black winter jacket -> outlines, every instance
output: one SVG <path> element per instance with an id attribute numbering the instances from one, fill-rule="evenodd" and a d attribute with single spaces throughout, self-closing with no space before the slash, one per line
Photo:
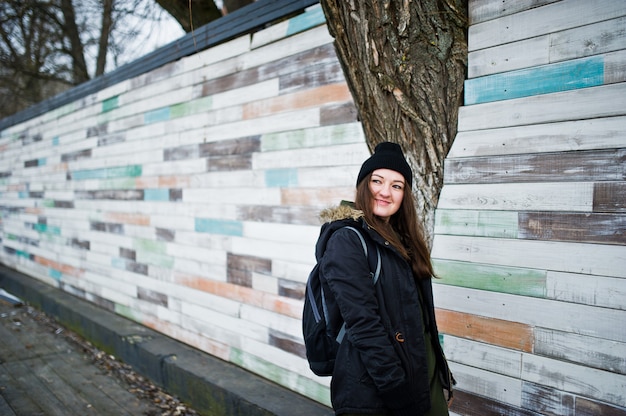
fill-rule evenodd
<path id="1" fill-rule="evenodd" d="M 452 380 L 438 337 L 430 279 L 415 281 L 410 266 L 391 245 L 365 223 L 360 212 L 344 205 L 321 214 L 323 219 L 329 221 L 323 225 L 316 247 L 316 257 L 321 266 L 320 274 L 325 293 L 331 294 L 327 300 L 332 308 L 337 305 L 342 316 L 330 320 L 346 321 L 347 333 L 339 348 L 331 382 L 331 401 L 337 415 L 345 413 L 394 413 L 393 409 L 411 409 L 408 414 L 420 415 L 431 407 L 423 322 L 427 322 L 436 353 L 437 365 L 444 388 L 450 390 Z M 356 228 L 379 249 L 382 268 L 378 283 L 374 286 L 370 273 L 370 268 L 359 237 L 351 230 L 343 228 L 348 225 Z M 425 305 L 421 307 L 418 285 Z M 385 303 L 382 308 L 379 299 Z M 427 316 L 423 320 L 423 311 Z"/>

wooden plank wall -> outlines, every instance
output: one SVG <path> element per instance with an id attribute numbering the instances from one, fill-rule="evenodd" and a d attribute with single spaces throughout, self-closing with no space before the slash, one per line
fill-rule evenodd
<path id="1" fill-rule="evenodd" d="M 356 171 L 369 152 L 319 7 L 314 6 L 302 14 L 249 36 L 241 37 L 114 85 L 0 132 L 1 263 L 114 311 L 324 403 L 328 403 L 328 379 L 313 376 L 304 360 L 300 320 L 304 282 L 313 263 L 313 247 L 319 231 L 317 214 L 321 208 L 352 197 Z M 469 65 L 465 106 L 460 109 L 459 132 L 445 165 L 445 183 L 438 208 L 433 256 L 440 279 L 434 285 L 444 348 L 459 383 L 452 414 L 473 415 L 626 415 L 626 185 L 624 179 L 626 144 L 626 7 L 622 1 L 553 0 L 470 0 Z"/>
<path id="2" fill-rule="evenodd" d="M 352 199 L 358 167 L 369 155 L 351 97 L 331 43 L 321 8 L 317 4 L 302 14 L 251 35 L 244 36 L 122 82 L 0 132 L 0 202 L 2 217 L 2 247 L 0 259 L 4 264 L 123 315 L 327 404 L 329 381 L 312 375 L 304 358 L 300 322 L 304 284 L 314 261 L 314 245 L 319 232 L 318 211 L 343 199 Z"/>
<path id="3" fill-rule="evenodd" d="M 433 255 L 439 279 L 435 285 L 435 301 L 445 350 L 459 384 L 453 411 L 464 415 L 626 415 L 626 5 L 623 1 L 552 0 L 534 1 L 470 0 L 469 67 L 465 90 L 465 106 L 460 109 L 459 132 L 445 163 L 445 182 L 437 212 Z"/>

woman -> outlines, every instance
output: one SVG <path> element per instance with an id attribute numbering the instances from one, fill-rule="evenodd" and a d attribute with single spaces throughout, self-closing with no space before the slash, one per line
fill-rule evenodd
<path id="1" fill-rule="evenodd" d="M 323 212 L 322 217 L 325 221 L 316 248 L 316 253 L 320 262 L 320 277 L 325 290 L 330 292 L 346 324 L 346 334 L 339 348 L 331 382 L 331 401 L 337 415 L 389 415 L 396 416 L 413 415 L 449 415 L 443 389 L 451 390 L 452 379 L 439 342 L 434 312 L 431 281 L 433 272 L 428 248 L 421 234 L 411 191 L 412 172 L 398 144 L 386 142 L 378 145 L 373 155 L 363 163 L 358 176 L 355 202 L 353 206 L 345 204 Z M 374 284 L 370 274 L 370 267 L 358 235 L 345 227 L 349 225 L 358 229 L 380 253 L 382 267 L 378 282 Z"/>

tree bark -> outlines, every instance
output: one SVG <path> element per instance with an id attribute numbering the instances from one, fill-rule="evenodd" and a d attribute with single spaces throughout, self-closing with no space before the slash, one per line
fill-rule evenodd
<path id="1" fill-rule="evenodd" d="M 413 190 L 419 215 L 422 219 L 426 240 L 431 247 L 434 224 L 434 215 L 443 183 L 443 163 L 457 132 L 458 107 L 462 104 L 462 95 L 467 66 L 467 0 L 321 0 L 330 33 L 335 39 L 335 47 L 356 106 L 370 150 L 383 141 L 391 141 L 400 144 L 414 173 Z"/>
<path id="2" fill-rule="evenodd" d="M 106 66 L 107 54 L 109 46 L 109 39 L 113 24 L 112 16 L 114 7 L 114 0 L 103 0 L 103 6 L 101 32 L 98 47 L 98 51 L 95 77 L 104 74 Z"/>
<path id="3" fill-rule="evenodd" d="M 61 0 L 61 8 L 64 18 L 64 25 L 65 33 L 70 43 L 70 54 L 72 61 L 73 83 L 77 85 L 90 79 L 87 69 L 87 66 L 84 55 L 84 50 L 79 31 L 76 21 L 76 17 L 73 5 L 71 0 Z"/>
<path id="4" fill-rule="evenodd" d="M 222 14 L 215 4 L 213 0 L 155 0 L 159 5 L 173 17 L 175 18 L 184 30 L 188 33 L 218 18 L 222 17 Z"/>
<path id="5" fill-rule="evenodd" d="M 227 13 L 231 13 L 238 9 L 250 4 L 254 3 L 254 0 L 223 0 L 223 10 L 225 14 Z"/>

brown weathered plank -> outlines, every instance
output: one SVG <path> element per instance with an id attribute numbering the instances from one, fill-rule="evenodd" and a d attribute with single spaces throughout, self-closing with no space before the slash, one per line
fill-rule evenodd
<path id="1" fill-rule="evenodd" d="M 279 82 L 280 95 L 284 94 L 317 87 L 341 82 L 346 82 L 340 65 L 338 61 L 313 65 L 306 67 L 303 71 L 295 72 L 280 77 Z"/>
<path id="2" fill-rule="evenodd" d="M 199 154 L 200 157 L 205 157 L 235 155 L 248 155 L 254 152 L 260 151 L 260 136 L 251 136 L 249 137 L 243 137 L 235 139 L 206 143 L 200 145 Z"/>
<path id="3" fill-rule="evenodd" d="M 437 309 L 436 313 L 439 330 L 443 333 L 478 341 L 486 342 L 490 344 L 528 352 L 532 351 L 533 345 L 533 331 L 531 327 L 524 324 L 492 318 L 488 318 L 465 313 L 442 309 Z"/>
<path id="4" fill-rule="evenodd" d="M 498 156 L 455 159 L 446 159 L 444 173 L 444 183 L 489 183 L 559 181 L 620 181 L 626 179 L 626 148 L 618 149 L 519 155 L 511 156 Z"/>
<path id="5" fill-rule="evenodd" d="M 572 416 L 576 415 L 575 402 L 575 397 L 574 395 L 559 391 L 552 388 L 528 382 L 522 382 L 522 407 L 531 409 L 543 415 L 558 416 Z"/>
<path id="6" fill-rule="evenodd" d="M 617 244 L 626 245 L 626 214 L 592 214 L 545 212 L 519 212 L 518 238 L 537 240 L 587 242 L 592 242 L 606 244 Z"/>
<path id="7" fill-rule="evenodd" d="M 353 102 L 349 102 L 345 103 L 334 103 L 320 107 L 320 126 L 334 125 L 354 122 L 358 120 L 358 116 L 356 108 Z"/>
<path id="8" fill-rule="evenodd" d="M 228 253 L 227 258 L 227 281 L 230 283 L 236 284 L 247 287 L 252 287 L 252 273 L 256 273 L 271 274 L 271 261 L 272 260 L 253 256 L 239 255 Z"/>
<path id="9" fill-rule="evenodd" d="M 252 154 L 246 155 L 237 155 L 221 156 L 207 157 L 207 171 L 211 172 L 220 171 L 245 170 L 248 170 L 252 168 Z"/>
<path id="10" fill-rule="evenodd" d="M 454 398 L 450 408 L 451 411 L 465 416 L 500 416 L 504 415 L 511 416 L 537 416 L 538 414 L 534 412 L 506 405 L 506 404 L 480 396 L 465 392 L 457 389 L 454 393 Z"/>
<path id="11" fill-rule="evenodd" d="M 594 184 L 593 197 L 593 212 L 626 212 L 626 182 L 609 182 L 607 183 L 598 183 Z"/>
<path id="12" fill-rule="evenodd" d="M 337 61 L 336 55 L 332 44 L 328 44 L 260 66 L 243 71 L 239 71 L 229 75 L 205 82 L 202 86 L 202 96 L 206 96 L 258 83 L 262 81 L 300 71 L 309 65 Z"/>
<path id="13" fill-rule="evenodd" d="M 576 416 L 626 416 L 626 408 L 618 407 L 611 406 L 603 403 L 592 401 L 582 397 L 576 397 Z"/>
<path id="14" fill-rule="evenodd" d="M 248 221 L 267 222 L 285 224 L 312 225 L 320 225 L 319 214 L 320 211 L 318 207 L 302 206 L 262 206 L 239 206 L 237 209 L 237 219 L 243 221 Z"/>

